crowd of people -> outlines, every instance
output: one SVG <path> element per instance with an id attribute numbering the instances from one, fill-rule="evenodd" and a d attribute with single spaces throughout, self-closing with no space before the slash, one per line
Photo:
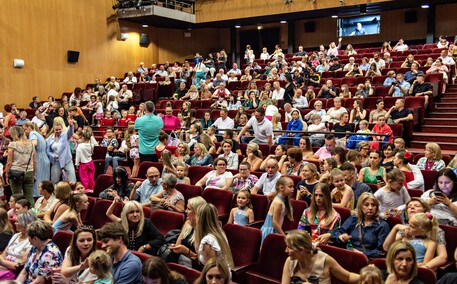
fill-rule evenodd
<path id="1" fill-rule="evenodd" d="M 402 98 L 408 95 L 427 97 L 433 91 L 417 68 L 419 63 L 409 55 L 403 64 L 412 70 L 405 74 L 388 73 L 384 85 L 389 87 L 389 95 L 399 98 L 391 109 L 384 110 L 384 102 L 381 97 L 373 110 L 363 109 L 363 99 L 375 93 L 369 79 L 352 95 L 347 85 L 335 86 L 330 78 L 320 85 L 320 72 L 347 70 L 346 77 L 379 76 L 388 63 L 379 57 L 391 51 L 409 50 L 401 39 L 394 48 L 383 44 L 383 51 L 374 53 L 371 60 L 364 58 L 360 65 L 351 57 L 346 65 L 339 63 L 340 38 L 338 45 L 332 42 L 327 50 L 322 46 L 318 52 L 306 53 L 301 46 L 293 61 L 287 61 L 279 45 L 271 55 L 264 48 L 259 59 L 268 60 L 268 65 L 260 66 L 251 48 L 246 47 L 244 71 L 235 63 L 227 71 L 225 50 L 203 58 L 197 53 L 193 63 L 153 66 L 149 70 L 142 62 L 138 69 L 139 79 L 130 71 L 121 82 L 112 76 L 105 85 L 98 80 L 86 89 L 76 88 L 70 97 L 65 96 L 57 102 L 52 96 L 42 104 L 35 96 L 29 106 L 37 111 L 31 121 L 13 104 L 6 105 L 0 132 L 1 172 L 5 169 L 3 186 L 9 185 L 13 194 L 8 201 L 9 210 L 0 209 L 0 280 L 16 280 L 22 283 L 42 283 L 51 279 L 53 283 L 141 283 L 160 279 L 165 283 L 187 283 L 185 277 L 167 268 L 166 261 L 201 270 L 201 277 L 194 283 L 229 283 L 235 262 L 215 206 L 199 196 L 186 200 L 176 185 L 191 185 L 190 167 L 202 166 L 208 169 L 194 185 L 206 190 L 215 189 L 233 192 L 235 205 L 228 213 L 228 223 L 247 227 L 256 220 L 252 195 L 266 195 L 270 203 L 261 231 L 263 240 L 270 234 L 284 234 L 288 257 L 284 265 L 281 283 L 304 283 L 319 279 L 320 283 L 330 283 L 332 276 L 349 283 L 409 283 L 418 283 L 417 267 L 425 267 L 435 271 L 453 257 L 447 255 L 445 234 L 438 225 L 457 226 L 457 172 L 454 161 L 444 161 L 438 143 L 427 143 L 423 157 L 414 162 L 414 156 L 405 149 L 405 140 L 394 136 L 388 123 L 402 123 L 413 119 Z M 366 255 L 370 259 L 387 256 L 385 274 L 370 266 L 357 273 L 348 272 L 334 258 L 318 249 L 323 244 L 336 246 Z M 162 113 L 151 100 L 133 106 L 131 84 L 152 83 L 177 85 Z M 183 227 L 164 236 L 144 213 L 144 207 L 173 211 L 187 217 Z M 110 221 L 97 231 L 84 223 L 80 213 L 88 209 L 90 194 L 113 202 L 105 214 Z M 93 159 L 95 145 L 107 148 L 103 172 L 113 174 L 113 185 L 94 194 L 96 171 Z M 447 72 L 446 65 L 455 65 L 447 58 L 457 54 L 455 45 L 448 45 L 426 73 Z M 285 219 L 293 220 L 292 199 L 304 201 L 308 206 L 297 221 L 297 230 L 286 232 L 283 227 Z M 51 239 L 59 232 L 72 232 L 72 240 L 63 255 Z M 211 107 L 200 120 L 192 106 L 194 100 L 212 100 Z M 138 176 L 140 162 L 161 162 L 163 171 L 154 166 L 147 169 L 146 176 Z M 239 80 L 248 81 L 247 90 L 232 92 L 226 85 Z M 433 188 L 425 188 L 423 170 L 436 172 Z M 343 108 L 342 103 L 345 98 L 356 98 L 351 109 Z M 333 99 L 333 106 L 325 109 L 321 100 L 310 101 L 317 98 Z M 343 220 L 338 208 L 349 209 L 353 215 Z M 402 223 L 389 228 L 388 218 L 400 218 Z M 134 253 L 150 254 L 151 258 L 142 262 Z M 272 81 L 259 88 L 255 82 L 264 78 Z M 457 276 L 448 273 L 443 279 L 451 283 Z M 357 51 L 349 45 L 344 54 L 355 55 Z M 421 190 L 422 197 L 411 197 L 411 190 Z M 269 145 L 270 152 L 264 153 L 258 145 Z M 120 202 L 123 210 L 119 216 L 114 212 Z M 178 102 L 182 103 L 179 110 L 172 107 Z M 283 132 L 281 121 L 288 125 Z M 375 123 L 373 129 L 368 129 L 369 123 Z"/>

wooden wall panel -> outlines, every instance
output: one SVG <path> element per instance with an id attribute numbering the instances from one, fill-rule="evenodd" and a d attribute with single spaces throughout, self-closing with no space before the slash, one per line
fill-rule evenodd
<path id="1" fill-rule="evenodd" d="M 435 33 L 437 37 L 441 35 L 448 36 L 453 36 L 457 35 L 457 30 L 456 17 L 455 13 L 457 10 L 457 3 L 452 4 L 442 5 L 436 7 L 436 18 L 435 20 L 436 24 Z"/>
<path id="2" fill-rule="evenodd" d="M 410 39 L 420 39 L 426 37 L 427 14 L 427 10 L 423 9 L 417 9 L 418 21 L 415 23 L 411 23 L 405 24 L 404 19 L 405 10 L 389 11 L 383 12 L 381 18 L 381 33 L 377 35 L 371 35 L 355 37 L 354 38 L 348 37 L 343 37 L 343 44 L 354 43 L 363 43 L 376 42 L 388 40 L 392 41 L 393 45 L 397 42 L 399 38 Z M 337 40 L 337 20 L 329 17 L 330 18 L 324 18 L 308 20 L 296 21 L 296 35 L 295 46 L 303 45 L 305 47 L 314 47 L 323 44 L 328 48 L 329 43 Z M 304 33 L 304 22 L 311 21 L 315 22 L 315 33 Z"/>
<path id="3" fill-rule="evenodd" d="M 283 0 L 270 0 L 266 1 L 254 0 L 212 0 L 210 1 L 196 1 L 196 16 L 197 22 L 208 22 L 232 19 L 241 18 L 262 16 L 274 14 L 284 14 L 305 11 L 338 7 L 340 6 L 340 2 L 336 0 L 318 0 L 314 1 L 310 0 L 297 0 L 285 5 Z M 359 0 L 344 0 L 347 6 L 363 4 L 367 3 L 367 1 Z M 393 0 L 373 0 L 368 2 L 382 2 L 391 1 Z"/>

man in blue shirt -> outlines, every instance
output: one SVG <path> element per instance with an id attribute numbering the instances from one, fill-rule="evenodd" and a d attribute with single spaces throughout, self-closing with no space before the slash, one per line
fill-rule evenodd
<path id="1" fill-rule="evenodd" d="M 158 158 L 155 151 L 155 146 L 159 144 L 158 136 L 164 125 L 162 118 L 159 117 L 153 114 L 154 110 L 154 103 L 148 100 L 145 104 L 145 115 L 135 120 L 134 128 L 138 131 L 139 152 L 140 158 L 140 162 L 147 161 L 158 162 Z"/>
<path id="2" fill-rule="evenodd" d="M 119 284 L 131 284 L 142 283 L 142 276 L 141 272 L 142 268 L 142 261 L 130 251 L 127 246 L 128 240 L 127 234 L 120 223 L 116 222 L 117 223 L 108 223 L 101 228 L 98 233 L 99 238 L 103 245 L 100 247 L 113 257 L 113 271 L 112 271 L 114 283 Z"/>
<path id="3" fill-rule="evenodd" d="M 392 97 L 406 97 L 410 88 L 410 83 L 406 82 L 404 78 L 403 74 L 400 73 L 396 75 L 396 80 L 392 81 L 391 86 L 388 92 L 389 95 L 392 95 Z"/>
<path id="4" fill-rule="evenodd" d="M 158 193 L 162 191 L 162 181 L 160 177 L 160 171 L 155 167 L 150 167 L 147 171 L 146 178 L 143 182 L 137 181 L 132 191 L 130 196 L 130 200 L 136 200 L 144 206 L 150 206 L 151 204 L 150 197 L 153 195 Z M 142 178 L 144 177 L 139 177 Z"/>

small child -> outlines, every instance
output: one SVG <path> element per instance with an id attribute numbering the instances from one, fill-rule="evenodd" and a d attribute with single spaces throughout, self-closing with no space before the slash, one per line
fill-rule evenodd
<path id="1" fill-rule="evenodd" d="M 178 162 L 178 163 L 176 166 L 176 168 L 177 184 L 183 184 L 190 185 L 190 178 L 186 175 L 188 175 L 188 165 L 182 162 Z"/>
<path id="2" fill-rule="evenodd" d="M 114 126 L 115 122 L 115 121 L 111 116 L 111 112 L 109 111 L 105 111 L 105 115 L 101 120 L 101 126 Z"/>
<path id="3" fill-rule="evenodd" d="M 139 151 L 138 146 L 138 136 L 135 129 L 133 125 L 128 126 L 128 127 L 124 136 L 126 143 L 127 146 L 129 150 L 129 154 L 130 158 L 134 161 L 133 167 L 131 173 L 131 177 L 137 177 L 140 163 Z"/>
<path id="4" fill-rule="evenodd" d="M 9 208 L 8 214 L 10 222 L 13 224 L 15 223 L 17 219 L 16 212 L 16 202 L 21 199 L 26 199 L 26 198 L 23 194 L 19 193 L 16 193 L 11 196 L 9 201 L 8 203 L 10 210 Z"/>
<path id="5" fill-rule="evenodd" d="M 101 250 L 96 250 L 89 255 L 89 262 L 90 272 L 98 277 L 93 283 L 96 284 L 110 284 L 114 283 L 113 278 L 110 272 L 112 264 L 111 258 L 105 251 Z"/>
<path id="6" fill-rule="evenodd" d="M 254 213 L 252 209 L 251 196 L 250 192 L 245 190 L 241 190 L 237 195 L 236 200 L 237 198 L 237 207 L 233 208 L 230 213 L 229 217 L 228 224 L 233 224 L 245 226 L 254 221 Z"/>
<path id="7" fill-rule="evenodd" d="M 72 117 L 74 121 L 75 120 L 77 124 L 77 129 L 81 129 L 84 127 L 85 121 L 83 116 L 78 113 L 78 108 L 75 106 L 71 106 L 68 110 Z"/>
<path id="8" fill-rule="evenodd" d="M 332 170 L 337 168 L 337 162 L 335 158 L 328 158 L 324 160 L 320 160 L 320 169 L 321 175 L 319 181 L 320 182 L 327 183 L 329 186 L 331 182 L 331 177 L 330 173 Z"/>
<path id="9" fill-rule="evenodd" d="M 354 209 L 354 193 L 351 187 L 345 183 L 344 174 L 341 170 L 337 169 L 333 169 L 330 173 L 331 177 L 331 181 L 335 188 L 332 190 L 331 195 L 333 205 L 337 205 L 342 206 L 348 208 L 352 210 Z"/>
<path id="10" fill-rule="evenodd" d="M 102 102 L 100 97 L 98 97 L 96 107 L 95 105 L 96 110 L 95 114 L 93 116 L 94 125 L 100 126 L 102 120 L 104 115 L 103 106 Z"/>
<path id="11" fill-rule="evenodd" d="M 121 116 L 122 116 L 118 121 L 118 126 L 124 126 L 124 127 L 128 125 L 128 121 L 126 115 L 127 117 L 127 112 L 126 110 L 122 110 L 121 112 Z"/>
<path id="12" fill-rule="evenodd" d="M 436 248 L 436 241 L 438 229 L 439 225 L 437 220 L 431 213 L 427 212 L 425 213 L 418 213 L 412 216 L 409 220 L 409 227 L 405 230 L 405 234 L 402 240 L 410 243 L 414 248 L 416 252 L 416 259 L 419 266 L 426 265 L 429 261 L 433 259 L 435 254 Z M 399 236 L 397 234 L 397 239 Z"/>
<path id="13" fill-rule="evenodd" d="M 381 284 L 383 283 L 382 276 L 380 269 L 375 266 L 371 265 L 370 266 L 366 266 L 361 269 L 360 272 L 360 279 L 359 284 Z"/>
<path id="14" fill-rule="evenodd" d="M 404 174 L 398 169 L 394 167 L 387 175 L 387 181 L 385 186 L 376 191 L 374 195 L 378 199 L 379 205 L 379 210 L 381 213 L 381 215 L 387 218 L 391 215 L 395 215 L 400 216 L 404 208 L 406 203 L 411 199 L 409 193 L 403 185 L 404 178 Z"/>
<path id="15" fill-rule="evenodd" d="M 290 203 L 290 197 L 294 191 L 294 183 L 292 179 L 288 177 L 283 176 L 278 179 L 275 187 L 277 194 L 273 200 L 271 204 L 263 226 L 261 227 L 262 235 L 262 243 L 268 234 L 276 233 L 285 236 L 282 226 L 284 219 L 286 215 L 292 222 L 293 218 L 292 212 L 293 210 Z"/>
<path id="16" fill-rule="evenodd" d="M 76 150 L 76 155 L 75 164 L 76 168 L 79 168 L 79 174 L 80 180 L 84 187 L 90 190 L 94 189 L 95 183 L 95 177 L 94 179 L 95 171 L 95 166 L 92 157 L 94 149 L 94 145 L 91 141 L 91 133 L 87 132 L 88 131 L 83 131 L 81 136 L 82 142 L 78 146 Z"/>
<path id="17" fill-rule="evenodd" d="M 52 225 L 54 233 L 55 234 L 60 231 L 67 231 L 71 232 L 70 230 L 72 226 L 82 226 L 83 224 L 81 218 L 80 211 L 87 210 L 89 202 L 87 195 L 83 193 L 77 193 L 76 195 L 72 195 L 72 198 L 70 198 L 69 208 L 63 213 L 59 217 Z M 71 191 L 71 186 L 67 183 L 64 187 L 69 186 Z"/>
<path id="18" fill-rule="evenodd" d="M 135 108 L 134 106 L 130 106 L 130 107 L 126 116 L 127 120 L 127 122 L 129 125 L 133 123 L 134 123 L 137 118 L 137 115 L 135 113 Z"/>
<path id="19" fill-rule="evenodd" d="M 72 194 L 74 195 L 80 193 L 91 193 L 94 191 L 90 189 L 86 189 L 84 185 L 80 182 L 76 182 L 76 183 L 71 185 L 72 189 Z"/>

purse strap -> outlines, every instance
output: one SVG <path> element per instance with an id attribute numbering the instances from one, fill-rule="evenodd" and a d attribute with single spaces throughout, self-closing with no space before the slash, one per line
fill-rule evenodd
<path id="1" fill-rule="evenodd" d="M 359 227 L 359 237 L 363 251 L 364 252 L 366 251 L 365 244 L 363 239 L 362 230 L 362 224 L 360 224 Z"/>

